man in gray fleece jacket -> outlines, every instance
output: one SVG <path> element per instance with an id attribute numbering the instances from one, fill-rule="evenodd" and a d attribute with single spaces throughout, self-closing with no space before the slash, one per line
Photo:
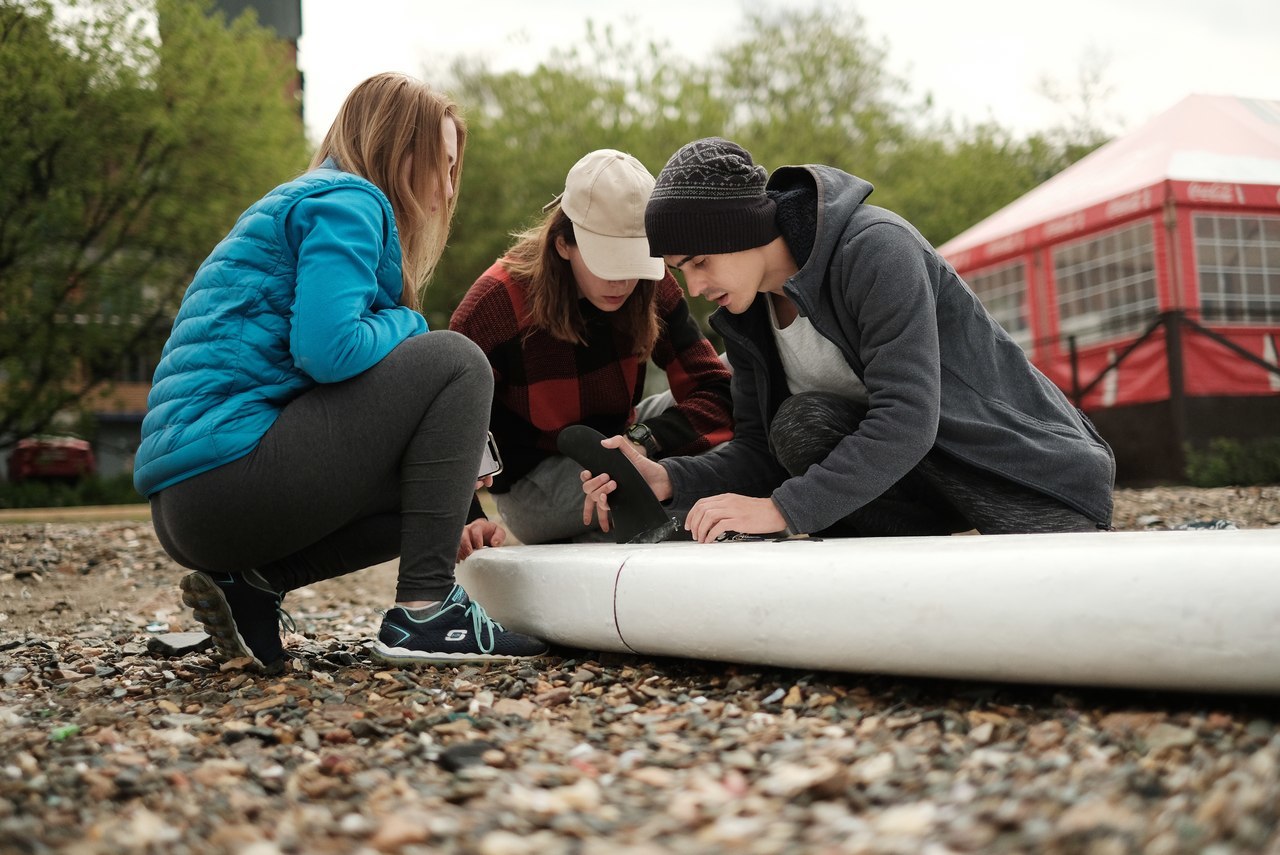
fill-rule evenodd
<path id="1" fill-rule="evenodd" d="M 619 436 L 603 441 L 627 454 L 660 500 L 688 510 L 684 527 L 704 543 L 726 533 L 784 532 L 858 536 L 1108 530 L 1112 513 L 1114 456 L 1092 425 L 1026 357 L 949 265 L 907 220 L 867 203 L 871 184 L 830 166 L 780 167 L 770 179 L 745 150 L 730 141 L 711 137 L 682 146 L 658 176 L 644 220 L 652 253 L 683 274 L 689 293 L 719 304 L 710 325 L 723 336 L 732 370 L 735 435 L 730 442 L 707 454 L 649 462 Z M 584 518 L 603 511 L 616 484 L 607 473 L 584 473 Z"/>

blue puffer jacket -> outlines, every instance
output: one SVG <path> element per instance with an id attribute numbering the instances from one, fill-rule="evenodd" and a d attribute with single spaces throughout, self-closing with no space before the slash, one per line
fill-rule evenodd
<path id="1" fill-rule="evenodd" d="M 401 248 L 390 203 L 375 185 L 355 175 L 322 167 L 277 188 L 247 210 L 199 268 L 184 297 L 154 378 L 135 463 L 134 485 L 144 496 L 250 453 L 288 403 L 317 384 L 337 382 L 356 376 L 377 363 L 402 341 L 427 329 L 423 316 L 399 304 L 402 287 Z"/>

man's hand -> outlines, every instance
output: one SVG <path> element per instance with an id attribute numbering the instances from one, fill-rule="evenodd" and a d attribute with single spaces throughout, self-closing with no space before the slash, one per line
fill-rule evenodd
<path id="1" fill-rule="evenodd" d="M 500 546 L 505 542 L 507 536 L 505 531 L 502 527 L 487 519 L 478 519 L 464 526 L 457 555 L 457 561 L 461 562 L 477 549 L 489 546 L 495 547 Z"/>
<path id="2" fill-rule="evenodd" d="M 648 458 L 632 443 L 620 434 L 601 440 L 601 445 L 608 448 L 619 448 L 640 474 L 659 501 L 665 501 L 673 495 L 670 478 L 664 467 Z M 582 470 L 580 474 L 585 495 L 583 510 L 583 524 L 589 526 L 597 515 L 602 532 L 610 531 L 608 512 L 608 495 L 618 487 L 607 472 L 596 475 L 587 470 Z"/>
<path id="3" fill-rule="evenodd" d="M 737 494 L 726 493 L 702 499 L 695 503 L 686 518 L 685 527 L 692 535 L 694 540 L 705 543 L 713 541 L 727 530 L 745 534 L 766 534 L 786 530 L 786 523 L 771 499 L 741 496 Z"/>

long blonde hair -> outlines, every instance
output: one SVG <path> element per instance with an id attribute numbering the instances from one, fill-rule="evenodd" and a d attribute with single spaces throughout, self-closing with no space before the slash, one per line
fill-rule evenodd
<path id="1" fill-rule="evenodd" d="M 577 246 L 573 224 L 557 203 L 542 220 L 528 229 L 514 234 L 515 242 L 500 262 L 512 276 L 527 282 L 528 310 L 531 327 L 544 329 L 555 339 L 577 345 L 585 345 L 585 323 L 579 308 L 579 290 L 570 263 L 559 255 L 556 246 L 556 238 L 563 237 L 568 245 Z M 642 360 L 648 358 L 659 332 L 659 327 L 655 302 L 656 282 L 640 279 L 630 298 L 609 319 L 627 347 Z"/>
<path id="2" fill-rule="evenodd" d="M 444 250 L 460 186 L 467 129 L 455 102 L 418 79 L 399 73 L 380 73 L 360 83 L 348 95 L 310 164 L 313 169 L 332 157 L 340 168 L 369 180 L 386 194 L 394 213 L 402 251 L 403 288 L 400 302 L 414 309 L 420 308 L 420 297 Z M 457 129 L 457 159 L 450 169 L 441 127 L 446 118 L 452 119 Z M 446 175 L 451 179 L 454 195 L 446 200 L 443 186 Z"/>

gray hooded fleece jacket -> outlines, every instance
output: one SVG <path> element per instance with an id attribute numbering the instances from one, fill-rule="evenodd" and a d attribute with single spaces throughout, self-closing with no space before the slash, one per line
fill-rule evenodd
<path id="1" fill-rule="evenodd" d="M 711 316 L 711 326 L 723 336 L 733 371 L 734 439 L 711 453 L 663 460 L 675 489 L 670 504 L 686 509 L 699 498 L 728 492 L 772 498 L 793 533 L 821 531 L 882 494 L 917 465 L 935 445 L 954 458 L 1060 500 L 1097 523 L 1111 522 L 1115 458 L 1093 426 L 1026 357 L 951 267 L 907 220 L 864 202 L 873 190 L 871 183 L 829 166 L 807 165 L 777 169 L 768 182 L 768 192 L 816 204 L 816 229 L 807 259 L 795 258 L 800 270 L 784 284 L 785 292 L 819 333 L 837 345 L 868 391 L 869 415 L 824 461 L 790 478 L 769 448 L 768 428 L 781 403 L 790 395 L 774 343 L 764 293 L 740 316 L 720 309 Z M 798 243 L 783 229 L 794 256 Z"/>

